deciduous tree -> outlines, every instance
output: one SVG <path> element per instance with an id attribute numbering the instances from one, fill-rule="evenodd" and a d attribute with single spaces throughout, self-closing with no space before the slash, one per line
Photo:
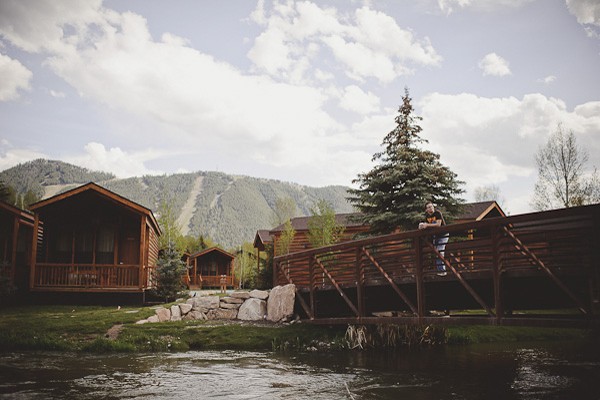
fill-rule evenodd
<path id="1" fill-rule="evenodd" d="M 558 124 L 556 131 L 551 135 L 545 145 L 541 147 L 535 155 L 535 159 L 538 170 L 538 179 L 536 183 L 532 204 L 535 209 L 542 210 L 557 208 L 566 208 L 600 202 L 600 184 L 596 170 L 586 173 L 586 164 L 588 160 L 588 153 L 577 145 L 576 137 L 571 129 L 568 133 L 563 129 L 562 124 Z"/>
<path id="2" fill-rule="evenodd" d="M 320 247 L 329 245 L 339 241 L 344 231 L 344 226 L 337 223 L 333 207 L 324 199 L 319 199 L 310 209 L 312 215 L 308 221 L 308 240 L 313 247 Z"/>

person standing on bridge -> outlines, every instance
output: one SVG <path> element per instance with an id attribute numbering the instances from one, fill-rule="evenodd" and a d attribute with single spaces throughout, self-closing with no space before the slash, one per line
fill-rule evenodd
<path id="1" fill-rule="evenodd" d="M 425 217 L 424 222 L 419 223 L 418 227 L 420 230 L 430 228 L 444 226 L 445 222 L 442 213 L 434 207 L 433 202 L 427 202 L 425 208 Z M 446 245 L 449 239 L 449 233 L 442 233 L 444 234 L 433 235 L 433 244 L 442 257 L 444 256 Z M 444 262 L 438 257 L 436 257 L 436 268 L 440 276 L 446 276 L 446 270 Z"/>

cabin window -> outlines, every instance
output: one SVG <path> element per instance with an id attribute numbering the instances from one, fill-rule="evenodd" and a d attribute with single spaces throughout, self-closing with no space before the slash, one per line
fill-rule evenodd
<path id="1" fill-rule="evenodd" d="M 93 263 L 93 233 L 90 231 L 76 231 L 75 234 L 75 262 L 78 263 L 89 264 Z"/>
<path id="2" fill-rule="evenodd" d="M 96 245 L 96 264 L 114 264 L 114 243 L 115 239 L 114 230 L 110 227 L 100 227 L 97 232 Z"/>

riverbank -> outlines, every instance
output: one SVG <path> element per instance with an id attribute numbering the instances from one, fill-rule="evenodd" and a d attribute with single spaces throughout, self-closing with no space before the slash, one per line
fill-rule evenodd
<path id="1" fill-rule="evenodd" d="M 350 347 L 346 339 L 346 326 L 331 327 L 310 325 L 305 323 L 277 324 L 267 322 L 221 321 L 180 321 L 139 325 L 134 322 L 150 317 L 155 312 L 153 307 L 58 306 L 20 306 L 0 309 L 0 351 L 41 350 L 99 352 L 151 352 L 201 350 L 253 350 L 260 351 L 283 350 L 308 351 L 346 349 Z M 561 341 L 585 340 L 593 334 L 589 330 L 575 329 L 475 326 L 463 327 L 451 327 L 437 335 L 442 337 L 435 343 L 462 344 L 492 342 L 540 341 L 556 340 Z"/>

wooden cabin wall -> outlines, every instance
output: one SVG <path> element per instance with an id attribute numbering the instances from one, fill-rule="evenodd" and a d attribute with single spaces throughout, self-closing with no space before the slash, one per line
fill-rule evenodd
<path id="1" fill-rule="evenodd" d="M 291 244 L 290 243 L 289 253 L 293 253 L 313 248 L 308 238 L 308 231 L 296 231 L 294 238 Z M 364 226 L 357 226 L 353 227 L 347 227 L 344 231 L 341 238 L 340 242 L 346 241 L 353 240 L 357 234 L 362 233 L 368 231 L 368 227 Z M 282 232 L 277 232 L 273 234 L 274 248 L 274 256 L 282 255 L 277 253 L 278 241 L 280 240 Z"/>
<path id="2" fill-rule="evenodd" d="M 149 246 L 148 249 L 148 257 L 147 266 L 151 267 L 155 267 L 157 265 L 159 254 L 159 238 L 157 233 L 152 227 L 147 225 Z"/>

